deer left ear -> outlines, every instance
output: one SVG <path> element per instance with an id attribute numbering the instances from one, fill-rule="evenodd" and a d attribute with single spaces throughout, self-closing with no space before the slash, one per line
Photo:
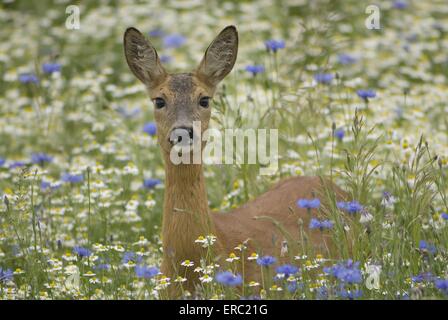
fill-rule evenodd
<path id="1" fill-rule="evenodd" d="M 156 50 L 150 42 L 135 28 L 128 28 L 124 35 L 124 48 L 126 60 L 131 70 L 137 78 L 150 88 L 154 87 L 166 78 L 167 74 L 161 63 Z"/>
<path id="2" fill-rule="evenodd" d="M 207 49 L 203 58 L 199 66 L 196 71 L 198 77 L 205 82 L 215 86 L 231 71 L 236 61 L 238 49 L 238 34 L 235 26 L 226 26 L 213 41 Z"/>

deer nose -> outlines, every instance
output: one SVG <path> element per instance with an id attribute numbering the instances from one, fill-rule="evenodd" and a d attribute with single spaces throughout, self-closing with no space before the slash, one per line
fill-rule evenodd
<path id="1" fill-rule="evenodd" d="M 169 140 L 172 145 L 176 145 L 187 146 L 193 144 L 193 138 L 194 134 L 193 132 L 193 128 L 191 127 L 181 126 L 183 127 L 177 127 L 172 130 L 170 134 Z"/>

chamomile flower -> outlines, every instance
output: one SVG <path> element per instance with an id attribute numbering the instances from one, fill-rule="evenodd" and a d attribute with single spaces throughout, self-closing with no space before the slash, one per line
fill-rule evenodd
<path id="1" fill-rule="evenodd" d="M 230 253 L 228 259 L 227 257 L 226 261 L 231 262 L 235 261 L 240 260 L 240 257 L 236 256 L 235 253 L 231 252 L 233 253 Z"/>
<path id="2" fill-rule="evenodd" d="M 190 267 L 194 266 L 194 262 L 190 260 L 186 260 L 182 261 L 181 265 L 185 267 Z"/>

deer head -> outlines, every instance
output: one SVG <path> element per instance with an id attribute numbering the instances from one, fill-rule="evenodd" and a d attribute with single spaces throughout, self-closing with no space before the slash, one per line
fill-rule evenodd
<path id="1" fill-rule="evenodd" d="M 229 26 L 224 28 L 208 47 L 202 60 L 196 70 L 190 73 L 168 74 L 161 63 L 156 50 L 150 42 L 135 28 L 127 29 L 124 36 L 124 44 L 126 60 L 131 70 L 138 79 L 144 83 L 154 104 L 154 112 L 158 133 L 158 140 L 163 152 L 168 155 L 172 147 L 181 141 L 186 141 L 183 137 L 187 134 L 189 143 L 192 143 L 193 135 L 193 122 L 200 121 L 200 129 L 202 134 L 208 127 L 211 114 L 210 102 L 212 99 L 217 85 L 232 69 L 236 60 L 238 47 L 238 35 L 235 26 Z M 205 144 L 201 144 L 202 149 Z"/>

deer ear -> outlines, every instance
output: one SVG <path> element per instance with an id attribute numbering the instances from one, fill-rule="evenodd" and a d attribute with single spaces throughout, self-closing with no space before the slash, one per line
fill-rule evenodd
<path id="1" fill-rule="evenodd" d="M 215 86 L 232 70 L 236 60 L 238 49 L 238 34 L 235 26 L 226 26 L 213 41 L 207 49 L 203 58 L 199 66 L 196 71 L 197 74 L 200 79 Z"/>
<path id="2" fill-rule="evenodd" d="M 167 74 L 162 65 L 155 49 L 152 45 L 141 33 L 141 32 L 134 28 L 128 28 L 124 35 L 124 50 L 127 63 L 131 70 L 137 78 L 149 87 L 154 87 L 166 78 Z"/>

